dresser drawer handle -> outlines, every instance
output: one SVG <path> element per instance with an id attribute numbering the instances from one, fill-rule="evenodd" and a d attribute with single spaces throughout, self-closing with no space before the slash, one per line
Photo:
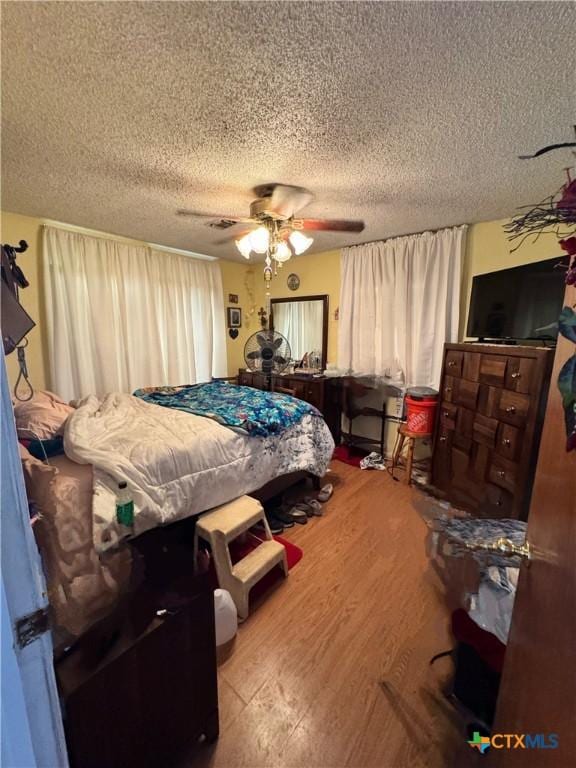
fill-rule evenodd
<path id="1" fill-rule="evenodd" d="M 504 439 L 502 442 L 503 445 L 509 447 L 511 444 L 511 440 L 509 439 Z"/>
<path id="2" fill-rule="evenodd" d="M 445 410 L 443 412 L 443 416 L 446 418 L 448 418 L 450 415 L 449 411 Z"/>
<path id="3" fill-rule="evenodd" d="M 452 367 L 456 365 L 456 362 L 453 360 L 451 360 L 447 363 L 449 367 Z"/>
<path id="4" fill-rule="evenodd" d="M 445 436 L 440 436 L 439 439 L 440 442 L 445 442 L 447 441 L 447 437 Z"/>
<path id="5" fill-rule="evenodd" d="M 519 372 L 515 372 L 511 374 L 511 378 L 514 379 L 520 379 L 521 377 L 521 373 Z"/>
<path id="6" fill-rule="evenodd" d="M 510 407 L 506 407 L 505 412 L 507 413 L 512 414 L 516 413 L 516 409 L 515 406 L 508 406 Z"/>
<path id="7" fill-rule="evenodd" d="M 496 505 L 500 507 L 503 503 L 501 499 L 499 499 L 496 501 Z"/>
<path id="8" fill-rule="evenodd" d="M 452 387 L 450 386 L 446 386 L 445 389 L 446 392 L 450 392 L 452 391 Z"/>
<path id="9" fill-rule="evenodd" d="M 497 474 L 500 478 L 504 478 L 505 476 L 505 471 L 501 470 L 499 470 L 498 469 Z"/>

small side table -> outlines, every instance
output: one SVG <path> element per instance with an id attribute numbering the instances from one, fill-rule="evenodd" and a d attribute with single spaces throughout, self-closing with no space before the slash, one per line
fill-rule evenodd
<path id="1" fill-rule="evenodd" d="M 407 442 L 406 469 L 406 476 L 407 484 L 411 486 L 412 476 L 413 457 L 416 440 L 421 439 L 431 439 L 432 433 L 418 433 L 409 431 L 406 423 L 402 423 L 399 427 L 398 431 L 399 435 L 396 448 L 393 455 L 391 471 L 394 478 L 394 469 L 401 466 L 400 462 L 405 442 Z"/>

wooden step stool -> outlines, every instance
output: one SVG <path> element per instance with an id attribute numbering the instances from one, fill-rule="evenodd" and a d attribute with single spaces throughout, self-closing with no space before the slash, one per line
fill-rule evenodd
<path id="1" fill-rule="evenodd" d="M 412 475 L 413 457 L 415 445 L 417 439 L 430 439 L 433 434 L 410 432 L 405 422 L 399 426 L 398 431 L 399 434 L 396 448 L 393 455 L 391 471 L 393 478 L 395 469 L 400 466 L 400 460 L 405 441 L 407 441 L 406 474 L 407 485 L 411 485 Z"/>
<path id="2" fill-rule="evenodd" d="M 285 577 L 289 574 L 285 547 L 273 539 L 261 503 L 248 496 L 242 496 L 237 499 L 207 512 L 197 520 L 195 528 L 195 554 L 198 547 L 198 536 L 210 544 L 220 588 L 229 590 L 241 620 L 247 619 L 249 612 L 249 592 L 258 581 L 276 565 L 281 564 Z M 233 565 L 228 548 L 229 543 L 258 523 L 263 525 L 266 540 L 259 545 L 240 561 Z"/>

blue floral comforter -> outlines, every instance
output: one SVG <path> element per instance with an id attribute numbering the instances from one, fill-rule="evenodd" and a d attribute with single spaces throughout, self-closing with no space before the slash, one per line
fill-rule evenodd
<path id="1" fill-rule="evenodd" d="M 266 392 L 249 387 L 233 385 L 226 382 L 217 381 L 209 383 L 176 387 L 143 388 L 135 391 L 133 395 L 150 403 L 183 411 L 212 419 L 223 425 L 244 431 L 253 436 L 267 437 L 280 434 L 298 423 L 307 414 L 322 416 L 315 407 L 303 401 L 284 394 Z"/>

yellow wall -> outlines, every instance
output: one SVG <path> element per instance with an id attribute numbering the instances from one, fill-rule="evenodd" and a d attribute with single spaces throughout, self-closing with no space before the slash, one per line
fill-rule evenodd
<path id="1" fill-rule="evenodd" d="M 503 228 L 506 219 L 475 224 L 469 226 L 467 244 L 463 266 L 461 303 L 460 338 L 464 340 L 472 281 L 475 275 L 554 257 L 562 254 L 555 235 L 542 235 L 535 243 L 528 239 L 514 253 L 510 252 L 512 245 L 506 238 Z M 272 279 L 271 298 L 325 294 L 329 294 L 328 362 L 337 362 L 338 337 L 338 322 L 335 318 L 335 311 L 339 305 L 341 274 L 339 250 L 296 257 L 285 264 L 278 276 Z M 228 339 L 229 376 L 236 373 L 239 364 L 242 368 L 242 349 L 230 350 L 231 345 Z M 253 266 L 256 292 L 260 306 L 264 299 L 263 294 L 264 290 L 261 263 Z M 292 271 L 299 275 L 301 281 L 300 288 L 294 293 L 286 287 L 286 278 Z M 223 276 L 225 268 L 231 273 L 230 267 L 235 267 L 234 278 L 237 284 L 241 284 L 242 278 L 238 271 L 247 268 L 242 264 L 222 262 Z"/>
<path id="2" fill-rule="evenodd" d="M 510 250 L 515 246 L 506 239 L 503 227 L 507 220 L 500 220 L 479 223 L 469 227 L 463 273 L 460 314 L 460 339 L 466 338 L 467 316 L 473 277 L 478 274 L 499 270 L 559 256 L 563 253 L 558 243 L 558 238 L 552 234 L 543 235 L 534 243 L 530 237 L 512 254 Z"/>
<path id="3" fill-rule="evenodd" d="M 239 333 L 236 339 L 231 339 L 226 328 L 226 337 L 228 372 L 229 376 L 236 375 L 240 367 L 244 367 L 243 350 L 248 337 L 260 328 L 260 319 L 257 313 L 263 305 L 264 299 L 260 265 L 252 266 L 248 264 L 220 260 L 220 264 L 223 286 L 225 311 L 229 307 L 239 307 L 242 311 L 242 326 L 238 329 Z M 229 294 L 236 294 L 238 298 L 238 304 L 229 303 Z"/>
<path id="4" fill-rule="evenodd" d="M 337 357 L 338 331 L 338 322 L 335 318 L 335 312 L 339 305 L 340 283 L 340 251 L 331 251 L 318 254 L 295 257 L 285 264 L 271 283 L 270 298 L 297 297 L 322 294 L 328 294 L 328 312 L 329 320 L 327 361 L 336 363 Z M 228 375 L 235 375 L 240 367 L 245 367 L 243 356 L 244 345 L 249 336 L 261 327 L 257 313 L 261 307 L 266 307 L 265 288 L 262 263 L 247 264 L 234 262 L 221 261 L 225 306 L 235 306 L 228 302 L 228 293 L 239 294 L 239 302 L 243 315 L 243 325 L 236 340 L 227 337 Z M 292 292 L 287 286 L 287 278 L 290 273 L 296 273 L 300 279 L 300 288 Z M 255 308 L 255 312 L 250 316 L 251 308 Z"/>
<path id="5" fill-rule="evenodd" d="M 554 257 L 562 254 L 555 235 L 542 235 L 535 243 L 527 239 L 514 253 L 509 252 L 513 246 L 506 238 L 503 228 L 505 220 L 476 223 L 469 227 L 463 266 L 461 304 L 460 338 L 464 340 L 472 281 L 475 275 Z M 337 362 L 338 335 L 338 322 L 335 318 L 335 311 L 339 305 L 341 275 L 339 250 L 295 257 L 287 263 L 277 277 L 273 278 L 271 286 L 271 298 L 325 294 L 329 296 L 328 362 Z M 246 333 L 233 342 L 228 338 L 228 353 L 229 375 L 234 375 L 239 367 L 243 367 L 243 343 L 250 333 Z M 225 286 L 225 303 L 228 293 L 226 282 L 232 287 L 242 285 L 242 273 L 247 269 L 246 265 L 221 261 Z M 256 264 L 251 267 L 258 307 L 265 303 L 262 264 Z M 294 293 L 287 288 L 286 279 L 292 271 L 299 275 L 301 281 L 300 288 Z"/>
<path id="6" fill-rule="evenodd" d="M 20 293 L 22 303 L 37 324 L 28 336 L 27 363 L 32 383 L 38 389 L 50 387 L 43 320 L 44 312 L 42 285 L 41 226 L 44 220 L 2 211 L 0 215 L 0 241 L 15 244 L 22 238 L 29 243 L 29 251 L 19 256 L 18 261 L 31 284 Z M 554 235 L 544 235 L 535 243 L 527 241 L 513 254 L 502 228 L 504 221 L 492 221 L 470 225 L 464 263 L 461 305 L 460 335 L 463 339 L 473 275 L 562 255 Z M 271 298 L 325 294 L 329 296 L 328 362 L 337 363 L 338 327 L 335 312 L 339 305 L 340 283 L 340 250 L 294 257 L 271 282 Z M 227 300 L 230 293 L 237 294 L 242 312 L 242 326 L 235 340 L 226 335 L 228 372 L 232 376 L 244 365 L 243 354 L 245 342 L 260 326 L 257 312 L 266 302 L 261 263 L 252 264 L 220 260 L 220 266 L 222 275 L 225 307 L 234 306 Z M 17 375 L 16 357 L 14 353 L 7 358 L 8 379 L 13 386 Z M 294 292 L 287 289 L 286 280 L 291 271 L 300 276 L 300 288 Z"/>
<path id="7" fill-rule="evenodd" d="M 29 377 L 35 389 L 49 389 L 45 331 L 42 320 L 44 313 L 42 284 L 41 231 L 41 220 L 12 213 L 1 212 L 0 217 L 0 242 L 15 245 L 22 239 L 27 241 L 29 248 L 25 253 L 18 255 L 17 262 L 30 283 L 29 287 L 21 290 L 19 295 L 20 301 L 37 325 L 28 335 L 28 346 L 26 350 L 26 358 Z M 18 373 L 16 351 L 6 358 L 7 371 L 10 384 L 14 386 Z"/>
<path id="8" fill-rule="evenodd" d="M 284 265 L 278 275 L 272 279 L 270 294 L 270 298 L 299 297 L 311 295 L 328 294 L 328 338 L 327 363 L 337 363 L 338 335 L 338 322 L 335 318 L 335 312 L 339 306 L 340 294 L 340 250 L 334 250 L 317 254 L 299 256 L 292 259 Z M 296 273 L 300 279 L 300 286 L 298 290 L 292 292 L 287 286 L 287 279 L 290 273 Z M 263 280 L 260 274 L 258 279 Z"/>

